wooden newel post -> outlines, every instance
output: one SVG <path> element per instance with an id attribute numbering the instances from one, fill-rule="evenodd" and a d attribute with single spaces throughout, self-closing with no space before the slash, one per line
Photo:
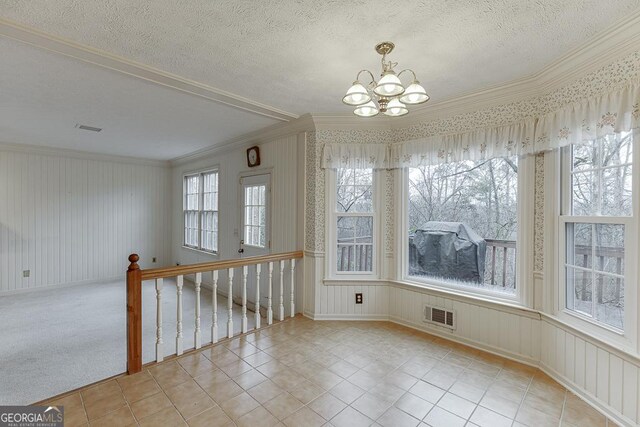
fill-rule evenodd
<path id="1" fill-rule="evenodd" d="M 127 374 L 139 373 L 142 369 L 142 321 L 141 317 L 142 313 L 142 288 L 141 271 L 137 262 L 140 257 L 136 254 L 131 254 L 128 259 L 130 263 L 127 272 Z"/>

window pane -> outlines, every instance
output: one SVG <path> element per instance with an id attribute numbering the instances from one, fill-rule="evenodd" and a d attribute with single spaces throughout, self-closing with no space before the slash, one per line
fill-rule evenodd
<path id="1" fill-rule="evenodd" d="M 353 243 L 355 238 L 355 225 L 356 217 L 338 217 L 337 222 L 337 237 L 338 243 L 344 243 L 348 242 Z"/>
<path id="2" fill-rule="evenodd" d="M 566 308 L 588 316 L 598 321 L 619 329 L 623 329 L 624 309 L 624 274 L 625 269 L 624 256 L 624 242 L 625 226 L 621 224 L 569 223 L 567 227 L 567 264 L 566 268 L 567 292 Z"/>
<path id="3" fill-rule="evenodd" d="M 571 172 L 572 200 L 572 211 L 568 214 L 583 215 L 632 216 L 632 196 L 631 192 L 632 182 L 632 133 L 626 133 L 607 136 L 585 144 L 572 146 L 572 168 Z"/>
<path id="4" fill-rule="evenodd" d="M 596 320 L 604 323 L 610 326 L 620 329 L 624 329 L 624 279 L 610 275 L 601 274 L 595 273 L 596 294 L 595 315 Z"/>
<path id="5" fill-rule="evenodd" d="M 337 174 L 337 185 L 336 210 L 339 212 L 351 212 L 364 213 L 373 212 L 372 195 L 373 172 L 372 169 L 338 169 Z"/>
<path id="6" fill-rule="evenodd" d="M 576 224 L 567 224 L 567 263 L 576 266 L 587 268 L 592 268 L 593 249 L 592 246 L 592 232 L 593 228 L 592 224 L 574 223 Z"/>
<path id="7" fill-rule="evenodd" d="M 373 267 L 373 217 L 369 216 L 363 217 L 339 216 L 337 220 L 337 271 L 372 271 Z"/>
<path id="8" fill-rule="evenodd" d="M 429 277 L 455 285 L 471 287 L 478 287 L 511 294 L 515 294 L 518 184 L 518 157 L 510 157 L 478 161 L 464 161 L 409 169 L 408 207 L 409 260 L 408 275 L 423 278 Z"/>
<path id="9" fill-rule="evenodd" d="M 592 275 L 590 271 L 580 269 L 576 269 L 571 267 L 566 267 L 567 293 L 567 308 L 586 315 L 591 316 L 593 307 L 592 301 L 593 289 Z"/>

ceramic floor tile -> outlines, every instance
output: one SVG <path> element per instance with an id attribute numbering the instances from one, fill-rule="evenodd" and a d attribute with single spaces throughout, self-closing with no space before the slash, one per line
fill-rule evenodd
<path id="1" fill-rule="evenodd" d="M 306 407 L 301 408 L 283 420 L 283 423 L 288 427 L 319 427 L 323 426 L 326 422 L 326 420 L 310 409 Z"/>
<path id="2" fill-rule="evenodd" d="M 446 392 L 446 391 L 424 381 L 419 381 L 408 391 L 411 393 L 431 403 L 437 403 L 440 399 Z"/>
<path id="3" fill-rule="evenodd" d="M 220 407 L 214 407 L 191 418 L 187 422 L 190 427 L 235 427 L 234 423 L 225 413 Z"/>
<path id="4" fill-rule="evenodd" d="M 237 396 L 226 401 L 219 405 L 232 420 L 236 420 L 246 414 L 250 412 L 261 405 L 247 393 L 243 392 Z"/>
<path id="5" fill-rule="evenodd" d="M 277 418 L 280 420 L 283 420 L 303 406 L 301 402 L 288 393 L 284 393 L 263 404 L 264 407 Z"/>
<path id="6" fill-rule="evenodd" d="M 437 406 L 438 406 L 466 420 L 468 420 L 471 415 L 476 408 L 476 404 L 466 400 L 451 393 L 447 393 L 438 401 Z"/>
<path id="7" fill-rule="evenodd" d="M 400 410 L 395 407 L 391 407 L 382 415 L 375 421 L 379 424 L 384 427 L 413 427 L 417 426 L 421 421 L 411 416 L 405 412 Z"/>
<path id="8" fill-rule="evenodd" d="M 423 419 L 432 408 L 433 408 L 434 404 L 422 399 L 415 395 L 410 393 L 405 393 L 399 400 L 395 402 L 394 406 L 414 417 L 418 419 Z"/>
<path id="9" fill-rule="evenodd" d="M 329 420 L 343 410 L 347 405 L 336 397 L 329 393 L 325 393 L 319 397 L 308 404 L 308 407 L 324 418 L 325 420 Z"/>
<path id="10" fill-rule="evenodd" d="M 471 417 L 470 421 L 477 425 L 481 427 L 508 427 L 512 425 L 513 419 L 497 413 L 481 406 L 479 406 L 474 412 Z"/>
<path id="11" fill-rule="evenodd" d="M 338 427 L 367 427 L 372 425 L 374 421 L 351 407 L 347 407 L 340 413 L 330 420 L 331 425 Z"/>
<path id="12" fill-rule="evenodd" d="M 93 425 L 133 425 L 136 419 L 141 426 L 171 426 L 212 427 L 255 426 L 276 427 L 307 426 L 348 427 L 459 426 L 478 427 L 541 427 L 562 425 L 568 427 L 606 427 L 606 419 L 586 403 L 570 393 L 539 370 L 397 325 L 383 322 L 314 322 L 300 317 L 241 337 L 223 341 L 213 346 L 146 368 L 139 374 L 124 376 L 82 389 L 47 404 L 64 405 L 66 422 L 70 427 Z"/>
<path id="13" fill-rule="evenodd" d="M 439 407 L 435 406 L 423 420 L 426 424 L 432 427 L 461 427 L 466 424 L 466 420 L 455 415 Z"/>
<path id="14" fill-rule="evenodd" d="M 141 419 L 173 405 L 163 391 L 135 402 L 130 405 L 132 412 L 137 419 Z"/>

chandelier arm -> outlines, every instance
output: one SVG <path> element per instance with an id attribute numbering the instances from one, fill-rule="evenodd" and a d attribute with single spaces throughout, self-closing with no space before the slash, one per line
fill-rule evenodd
<path id="1" fill-rule="evenodd" d="M 410 69 L 404 69 L 398 73 L 398 77 L 399 77 L 405 72 L 410 72 L 413 76 L 413 81 L 417 81 L 417 77 L 414 71 Z"/>
<path id="2" fill-rule="evenodd" d="M 362 69 L 357 75 L 356 80 L 359 81 L 360 76 L 363 72 L 368 73 L 371 78 L 371 82 L 367 83 L 369 84 L 373 83 L 374 84 L 376 83 L 375 78 L 372 72 L 366 69 Z"/>

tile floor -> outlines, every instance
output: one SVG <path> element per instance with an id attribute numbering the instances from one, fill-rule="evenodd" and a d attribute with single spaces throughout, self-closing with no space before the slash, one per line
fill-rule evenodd
<path id="1" fill-rule="evenodd" d="M 46 403 L 65 405 L 66 426 L 210 426 L 320 426 L 351 427 L 376 425 L 393 427 L 414 426 L 452 427 L 459 426 L 570 426 L 581 427 L 615 425 L 537 369 L 387 322 L 315 322 L 299 316 L 272 326 L 151 367 L 136 375 L 118 377 Z"/>

